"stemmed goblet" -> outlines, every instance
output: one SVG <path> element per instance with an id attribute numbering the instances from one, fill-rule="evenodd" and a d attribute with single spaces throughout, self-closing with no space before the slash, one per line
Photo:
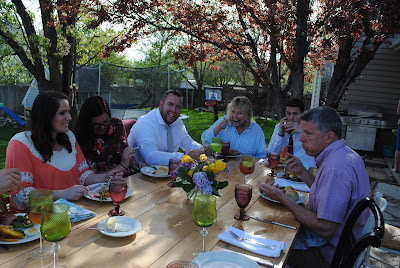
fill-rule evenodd
<path id="1" fill-rule="evenodd" d="M 224 160 L 229 153 L 230 147 L 230 142 L 228 141 L 224 142 L 222 142 L 222 147 L 221 152 L 223 156 Z"/>
<path id="2" fill-rule="evenodd" d="M 31 190 L 28 195 L 29 199 L 28 208 L 28 216 L 30 221 L 36 224 L 42 224 L 42 209 L 47 206 L 53 206 L 53 192 L 50 190 Z M 50 256 L 50 248 L 44 247 L 43 244 L 42 237 L 39 230 L 40 247 L 32 251 L 31 256 L 35 259 L 42 259 L 46 258 Z"/>
<path id="3" fill-rule="evenodd" d="M 208 233 L 207 228 L 212 225 L 216 222 L 217 215 L 216 208 L 216 197 L 212 195 L 198 195 L 194 197 L 193 203 L 194 203 L 192 214 L 192 218 L 196 225 L 197 225 L 203 228 L 200 232 L 202 236 L 202 249 L 197 251 L 193 253 L 194 258 L 195 257 L 205 252 L 205 237 Z"/>
<path id="4" fill-rule="evenodd" d="M 61 265 L 57 265 L 58 257 L 58 251 L 60 247 L 58 244 L 58 241 L 62 240 L 68 235 L 70 231 L 71 225 L 68 213 L 69 207 L 68 205 L 60 203 L 56 203 L 52 206 L 43 208 L 42 215 L 43 216 L 42 221 L 41 228 L 41 232 L 45 240 L 53 243 L 52 249 L 54 253 L 54 265 L 50 267 L 66 267 Z"/>
<path id="5" fill-rule="evenodd" d="M 255 158 L 254 156 L 246 155 L 242 155 L 241 157 L 240 168 L 240 172 L 244 174 L 244 181 L 247 182 L 248 175 L 253 173 L 254 172 Z"/>
<path id="6" fill-rule="evenodd" d="M 218 152 L 221 151 L 222 147 L 222 138 L 218 137 L 212 137 L 211 145 L 211 149 L 214 153 L 215 160 L 216 159 L 217 159 Z"/>
<path id="7" fill-rule="evenodd" d="M 114 204 L 114 209 L 111 209 L 108 214 L 111 216 L 123 216 L 125 213 L 125 211 L 121 209 L 119 203 L 124 199 L 127 192 L 127 182 L 125 178 L 114 178 L 116 177 L 109 179 L 109 190 L 110 196 Z"/>
<path id="8" fill-rule="evenodd" d="M 245 214 L 245 208 L 249 203 L 252 197 L 252 185 L 250 185 L 245 183 L 235 184 L 235 196 L 236 202 L 238 205 L 240 209 L 240 213 L 236 214 L 235 214 L 234 218 L 237 220 L 241 220 L 246 221 L 250 218 L 249 216 Z"/>
<path id="9" fill-rule="evenodd" d="M 275 175 L 274 170 L 275 172 L 275 169 L 279 163 L 280 157 L 279 153 L 275 152 L 270 152 L 268 156 L 268 162 L 271 168 L 271 173 L 270 173 L 267 175 L 273 176 Z"/>

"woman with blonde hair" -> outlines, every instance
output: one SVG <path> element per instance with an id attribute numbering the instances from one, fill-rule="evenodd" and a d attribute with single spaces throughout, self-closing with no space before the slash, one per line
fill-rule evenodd
<path id="1" fill-rule="evenodd" d="M 265 138 L 261 127 L 255 122 L 253 120 L 252 104 L 248 98 L 244 96 L 236 96 L 228 105 L 227 110 L 227 114 L 215 122 L 210 128 L 203 132 L 202 139 L 203 144 L 207 142 L 211 142 L 213 136 L 221 137 L 224 142 L 230 142 L 230 149 L 238 152 L 242 154 L 251 155 L 260 158 L 266 158 L 266 151 Z"/>

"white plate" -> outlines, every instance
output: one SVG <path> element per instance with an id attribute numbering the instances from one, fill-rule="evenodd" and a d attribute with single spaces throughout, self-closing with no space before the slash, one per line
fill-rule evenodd
<path id="1" fill-rule="evenodd" d="M 140 170 L 142 174 L 153 177 L 157 177 L 162 178 L 168 177 L 171 175 L 157 175 L 152 173 L 156 171 L 157 170 L 152 167 L 156 167 L 158 169 L 160 167 L 167 167 L 165 166 L 158 165 L 155 165 L 151 166 L 146 166 L 141 168 Z"/>
<path id="2" fill-rule="evenodd" d="M 244 268 L 242 267 L 251 268 L 257 268 L 259 267 L 257 263 L 243 255 L 234 252 L 220 251 L 210 251 L 202 254 L 196 257 L 193 261 L 197 265 L 202 268 Z"/>
<path id="3" fill-rule="evenodd" d="M 89 192 L 93 189 L 97 187 L 103 186 L 107 186 L 107 183 L 95 183 L 97 184 L 92 184 L 85 187 L 88 188 Z M 132 195 L 133 191 L 134 190 L 128 187 L 127 192 L 124 199 L 125 199 Z M 96 197 L 93 197 L 88 194 L 89 195 L 83 195 L 87 198 L 91 200 L 98 201 L 100 201 L 100 198 Z M 102 202 L 112 202 L 111 196 L 107 198 L 103 199 Z"/>
<path id="4" fill-rule="evenodd" d="M 226 155 L 226 158 L 235 158 L 243 156 L 241 155 L 243 154 L 239 153 L 235 155 Z M 222 157 L 224 155 L 218 155 Z"/>
<path id="5" fill-rule="evenodd" d="M 277 175 L 277 177 L 283 180 L 285 180 L 292 183 L 299 184 L 305 184 L 305 182 L 301 181 L 300 182 L 291 180 L 289 180 L 283 177 L 284 173 L 282 172 L 278 172 Z"/>
<path id="6" fill-rule="evenodd" d="M 133 218 L 122 216 L 113 216 L 117 219 L 117 224 L 116 229 L 129 229 L 129 231 L 119 232 L 112 232 L 100 230 L 101 233 L 108 236 L 113 237 L 124 237 L 132 235 L 139 231 L 141 228 L 141 223 L 137 220 Z M 108 219 L 109 218 L 106 218 L 99 222 L 97 227 L 100 228 L 105 228 L 106 223 Z"/>
<path id="7" fill-rule="evenodd" d="M 24 238 L 17 241 L 13 242 L 0 241 L 0 244 L 20 244 L 29 242 L 35 240 L 39 239 L 40 235 L 39 231 L 36 235 L 28 237 L 29 236 L 25 236 Z M 38 228 L 36 229 L 40 230 L 40 225 L 35 223 L 33 227 Z M 24 213 L 18 213 L 13 215 L 17 216 L 22 216 L 26 214 Z M 23 230 L 28 229 L 30 228 L 24 228 L 26 229 L 21 229 Z"/>
<path id="8" fill-rule="evenodd" d="M 297 192 L 299 196 L 299 199 L 294 203 L 300 204 L 306 201 L 306 196 L 299 192 Z M 260 194 L 263 198 L 276 203 L 280 203 L 281 202 L 272 199 L 267 196 L 261 191 L 259 191 Z"/>

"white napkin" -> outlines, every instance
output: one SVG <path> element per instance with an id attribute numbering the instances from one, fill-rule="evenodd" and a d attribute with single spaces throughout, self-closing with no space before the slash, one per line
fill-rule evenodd
<path id="1" fill-rule="evenodd" d="M 310 188 L 306 185 L 308 184 L 302 183 L 298 183 L 294 182 L 284 179 L 279 178 L 275 178 L 275 182 L 274 185 L 280 184 L 278 185 L 281 187 L 291 186 L 296 190 L 307 192 L 311 191 L 310 190 Z"/>
<path id="2" fill-rule="evenodd" d="M 254 236 L 247 233 L 234 227 L 230 226 L 226 231 L 218 235 L 219 239 L 225 242 L 239 247 L 261 255 L 269 257 L 274 257 L 276 258 L 280 256 L 282 250 L 286 248 L 286 243 L 282 241 L 278 241 L 264 238 L 258 236 Z M 276 248 L 273 250 L 269 249 L 266 247 L 260 245 L 250 244 L 244 241 L 240 242 L 228 231 L 231 231 L 241 237 L 246 238 L 257 240 L 257 241 Z"/>

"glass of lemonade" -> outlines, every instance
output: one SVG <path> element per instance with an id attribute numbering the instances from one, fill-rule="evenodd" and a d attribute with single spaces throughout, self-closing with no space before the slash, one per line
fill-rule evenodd
<path id="1" fill-rule="evenodd" d="M 211 145 L 211 149 L 214 153 L 215 159 L 217 159 L 218 152 L 220 152 L 222 148 L 222 138 L 218 137 L 212 137 Z"/>

